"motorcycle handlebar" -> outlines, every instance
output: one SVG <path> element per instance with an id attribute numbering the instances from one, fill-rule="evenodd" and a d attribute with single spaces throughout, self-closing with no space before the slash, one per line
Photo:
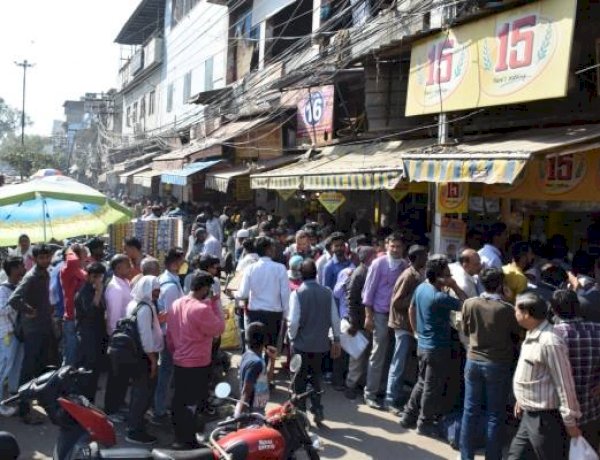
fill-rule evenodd
<path id="1" fill-rule="evenodd" d="M 0 405 L 6 405 L 10 404 L 19 400 L 21 396 L 20 394 L 17 394 L 12 396 L 7 399 L 0 402 Z"/>
<path id="2" fill-rule="evenodd" d="M 248 414 L 241 414 L 240 416 L 227 420 L 222 421 L 217 424 L 217 427 L 224 427 L 230 425 L 241 423 L 248 422 L 256 420 L 263 421 L 264 417 L 260 414 L 254 413 Z"/>

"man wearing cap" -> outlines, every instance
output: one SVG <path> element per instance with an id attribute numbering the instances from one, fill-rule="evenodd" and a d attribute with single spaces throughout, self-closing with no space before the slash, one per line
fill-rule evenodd
<path id="1" fill-rule="evenodd" d="M 400 413 L 402 405 L 402 391 L 405 372 L 409 354 L 415 345 L 414 333 L 410 323 L 408 312 L 414 292 L 424 278 L 423 272 L 427 261 L 427 252 L 424 246 L 414 245 L 409 248 L 408 255 L 410 265 L 400 276 L 395 284 L 391 300 L 388 326 L 395 331 L 395 346 L 388 376 L 385 407 L 395 413 Z"/>
<path id="2" fill-rule="evenodd" d="M 234 259 L 236 264 L 238 263 L 241 258 L 243 251 L 243 243 L 245 239 L 249 238 L 250 235 L 248 229 L 239 229 L 236 234 L 236 240 L 235 255 Z"/>

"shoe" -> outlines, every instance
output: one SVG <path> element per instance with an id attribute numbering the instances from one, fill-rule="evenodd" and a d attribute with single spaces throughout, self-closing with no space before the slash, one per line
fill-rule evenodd
<path id="1" fill-rule="evenodd" d="M 132 432 L 128 433 L 125 439 L 129 443 L 141 445 L 152 445 L 157 442 L 157 438 L 151 435 L 144 431 L 140 432 Z"/>
<path id="2" fill-rule="evenodd" d="M 405 413 L 404 413 L 400 415 L 399 424 L 405 429 L 412 429 L 416 428 L 417 424 L 416 418 L 413 417 Z"/>
<path id="3" fill-rule="evenodd" d="M 114 413 L 107 416 L 107 417 L 113 424 L 124 423 L 126 419 L 125 418 L 124 416 L 118 413 Z"/>
<path id="4" fill-rule="evenodd" d="M 31 410 L 24 416 L 23 416 L 22 420 L 25 424 L 30 425 L 40 425 L 44 423 L 44 417 L 38 413 L 32 410 Z"/>
<path id="5" fill-rule="evenodd" d="M 164 426 L 170 423 L 170 419 L 169 415 L 165 413 L 166 414 L 158 415 L 154 415 L 150 418 L 149 423 L 155 426 L 160 426 L 158 427 Z"/>
<path id="6" fill-rule="evenodd" d="M 356 400 L 358 396 L 358 392 L 356 389 L 350 388 L 346 388 L 344 394 L 347 399 L 352 400 Z"/>
<path id="7" fill-rule="evenodd" d="M 324 414 L 323 409 L 318 409 L 313 412 L 313 417 L 314 423 L 318 425 L 322 423 L 324 419 Z"/>
<path id="8" fill-rule="evenodd" d="M 397 416 L 401 415 L 402 411 L 402 408 L 390 402 L 385 402 L 383 406 L 383 410 Z"/>
<path id="9" fill-rule="evenodd" d="M 15 407 L 8 406 L 4 405 L 0 405 L 0 415 L 4 417 L 12 417 L 17 412 L 17 408 Z"/>
<path id="10" fill-rule="evenodd" d="M 379 410 L 383 410 L 383 405 L 378 401 L 374 399 L 365 397 L 365 404 L 369 407 L 373 409 Z"/>
<path id="11" fill-rule="evenodd" d="M 441 437 L 440 432 L 438 426 L 432 424 L 426 423 L 422 423 L 424 424 L 419 424 L 417 427 L 417 433 L 422 436 L 430 437 L 435 438 L 439 438 Z"/>

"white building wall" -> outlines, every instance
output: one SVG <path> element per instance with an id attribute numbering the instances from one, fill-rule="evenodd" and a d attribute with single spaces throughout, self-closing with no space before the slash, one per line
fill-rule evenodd
<path id="1" fill-rule="evenodd" d="M 123 112 L 122 134 L 125 139 L 133 139 L 137 133 L 145 136 L 156 134 L 160 125 L 160 107 L 159 103 L 160 95 L 161 70 L 158 68 L 145 77 L 142 81 L 123 91 Z M 137 111 L 135 124 L 131 119 L 133 115 L 130 115 L 130 123 L 127 119 L 128 111 L 132 114 L 135 102 L 137 105 Z M 155 94 L 154 99 L 154 113 L 150 114 L 150 98 L 153 90 Z M 145 116 L 141 117 L 142 100 L 144 100 L 145 112 Z M 139 133 L 136 130 L 136 123 L 140 129 Z"/>
<path id="2" fill-rule="evenodd" d="M 171 27 L 172 12 L 171 7 L 171 0 L 166 0 L 164 40 L 164 50 L 159 102 L 159 123 L 164 129 L 175 128 L 182 128 L 201 120 L 202 107 L 184 102 L 184 85 L 187 72 L 192 72 L 190 96 L 209 89 L 217 89 L 224 87 L 226 83 L 228 34 L 228 10 L 226 6 L 201 1 L 184 17 L 175 26 Z M 212 88 L 205 80 L 205 64 L 211 57 L 213 62 Z M 168 93 L 170 85 L 173 85 L 173 107 L 168 111 Z"/>

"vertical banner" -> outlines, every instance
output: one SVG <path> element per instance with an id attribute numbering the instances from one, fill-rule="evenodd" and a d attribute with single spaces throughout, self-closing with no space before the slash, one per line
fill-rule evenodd
<path id="1" fill-rule="evenodd" d="M 322 192 L 319 197 L 318 200 L 323 207 L 331 214 L 334 214 L 336 210 L 344 204 L 346 200 L 345 196 L 339 192 Z"/>
<path id="2" fill-rule="evenodd" d="M 332 84 L 328 86 L 316 87 L 301 90 L 299 100 L 297 106 L 297 140 L 298 144 L 306 143 L 313 145 L 325 145 L 332 141 L 333 135 L 333 122 L 334 88 Z"/>
<path id="3" fill-rule="evenodd" d="M 464 245 L 466 234 L 466 224 L 462 220 L 443 217 L 440 232 L 440 251 L 452 260 L 456 260 L 460 248 Z"/>
<path id="4" fill-rule="evenodd" d="M 436 185 L 437 190 L 436 211 L 442 214 L 459 214 L 468 212 L 468 206 L 469 202 L 468 197 L 468 183 L 445 183 Z"/>
<path id="5" fill-rule="evenodd" d="M 277 190 L 277 192 L 279 195 L 283 200 L 283 201 L 287 201 L 294 195 L 296 191 L 291 189 L 290 190 L 284 189 L 279 189 L 281 190 Z"/>

